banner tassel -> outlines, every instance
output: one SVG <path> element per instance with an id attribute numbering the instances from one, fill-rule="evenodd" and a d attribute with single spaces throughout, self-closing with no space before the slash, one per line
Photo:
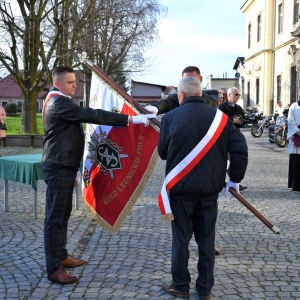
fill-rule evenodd
<path id="1" fill-rule="evenodd" d="M 167 213 L 169 214 L 162 215 L 163 221 L 167 221 L 166 222 L 174 220 L 174 215 L 171 213 Z"/>

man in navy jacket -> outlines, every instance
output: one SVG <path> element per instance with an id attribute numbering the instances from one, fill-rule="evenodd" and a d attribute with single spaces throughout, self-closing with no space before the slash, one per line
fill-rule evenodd
<path id="1" fill-rule="evenodd" d="M 218 208 L 218 195 L 224 187 L 227 164 L 227 152 L 231 154 L 231 167 L 229 173 L 229 180 L 226 186 L 226 192 L 231 186 L 239 191 L 239 183 L 243 178 L 246 170 L 248 154 L 246 141 L 243 135 L 235 127 L 229 118 L 227 124 L 216 141 L 199 163 L 170 190 L 170 205 L 175 219 L 171 222 L 173 239 L 172 246 L 172 264 L 171 268 L 172 282 L 164 286 L 164 292 L 182 298 L 188 298 L 191 278 L 188 269 L 189 250 L 188 246 L 193 234 L 198 245 L 199 258 L 198 263 L 198 277 L 196 281 L 196 287 L 200 295 L 200 299 L 208 299 L 214 284 L 214 259 L 215 227 Z M 217 110 L 208 106 L 201 96 L 202 92 L 199 80 L 193 77 L 185 77 L 178 84 L 178 95 L 180 106 L 166 114 L 162 119 L 158 147 L 158 151 L 161 158 L 166 160 L 166 175 L 188 155 L 205 136 L 217 113 Z"/>

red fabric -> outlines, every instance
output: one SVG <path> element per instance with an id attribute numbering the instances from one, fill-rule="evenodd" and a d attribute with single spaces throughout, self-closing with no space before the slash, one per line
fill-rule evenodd
<path id="1" fill-rule="evenodd" d="M 47 97 L 43 105 L 42 114 L 42 121 L 44 124 L 44 118 L 46 107 L 47 104 L 50 99 L 55 96 L 59 96 L 62 95 L 54 92 L 50 92 Z"/>
<path id="2" fill-rule="evenodd" d="M 295 146 L 298 147 L 300 146 L 300 136 L 296 135 L 295 135 L 292 140 L 293 141 Z"/>
<path id="3" fill-rule="evenodd" d="M 129 157 L 120 158 L 122 168 L 113 170 L 113 180 L 109 171 L 105 174 L 94 164 L 90 173 L 90 179 L 92 184 L 84 187 L 83 192 L 84 198 L 97 214 L 101 218 L 106 222 L 113 226 L 123 212 L 132 196 L 141 183 L 143 175 L 149 166 L 149 161 L 156 148 L 159 136 L 159 132 L 152 127 L 144 127 L 144 125 L 132 125 L 120 128 L 113 127 L 106 138 L 117 143 L 122 149 L 118 154 L 127 154 Z M 137 115 L 131 108 L 124 104 L 122 114 Z"/>

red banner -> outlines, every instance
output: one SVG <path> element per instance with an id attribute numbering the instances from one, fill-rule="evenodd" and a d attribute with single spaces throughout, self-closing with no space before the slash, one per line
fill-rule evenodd
<path id="1" fill-rule="evenodd" d="M 127 127 L 116 127 L 88 124 L 86 130 L 86 137 L 83 169 L 83 195 L 86 206 L 94 218 L 107 230 L 111 233 L 117 233 L 126 217 L 130 212 L 146 185 L 154 169 L 158 156 L 156 148 L 159 136 L 159 127 L 152 122 L 148 128 L 143 125 L 131 125 Z M 92 80 L 91 90 L 90 107 L 103 109 L 117 113 L 122 113 L 130 115 L 136 115 L 140 113 L 139 111 L 104 80 L 94 72 Z"/>

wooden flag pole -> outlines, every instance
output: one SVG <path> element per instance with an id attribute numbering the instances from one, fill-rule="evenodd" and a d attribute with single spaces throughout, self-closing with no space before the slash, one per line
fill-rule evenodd
<path id="1" fill-rule="evenodd" d="M 262 222 L 270 229 L 276 234 L 280 234 L 280 230 L 272 223 L 261 213 L 250 203 L 240 194 L 234 189 L 231 187 L 228 189 L 231 194 L 237 199 L 247 208 Z"/>
<path id="2" fill-rule="evenodd" d="M 115 82 L 97 66 L 91 61 L 87 60 L 86 62 L 92 70 L 96 73 L 111 86 L 124 98 L 141 112 L 144 114 L 151 114 L 145 108 L 132 97 L 122 88 Z M 160 122 L 156 119 L 150 119 L 149 121 L 153 122 L 154 123 L 158 126 L 160 127 Z"/>

